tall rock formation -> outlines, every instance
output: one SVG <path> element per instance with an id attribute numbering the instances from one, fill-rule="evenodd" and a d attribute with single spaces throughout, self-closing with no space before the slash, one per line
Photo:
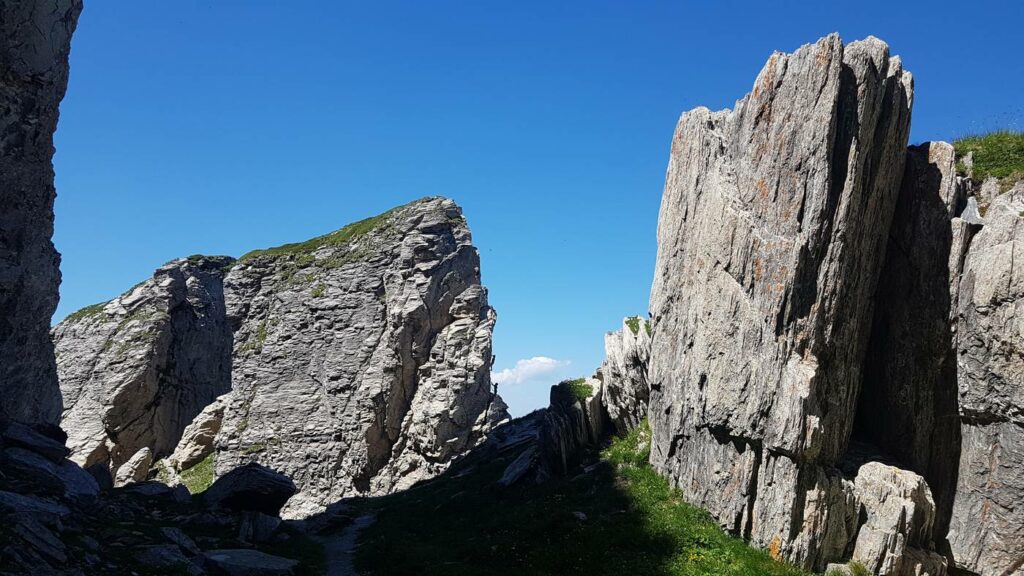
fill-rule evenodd
<path id="1" fill-rule="evenodd" d="M 0 0 L 0 161 L 0 421 L 12 420 L 33 424 L 56 424 L 62 408 L 49 332 L 50 320 L 58 302 L 59 256 L 52 243 L 54 197 L 53 136 L 58 120 L 58 107 L 67 87 L 70 41 L 82 6 L 80 0 L 56 0 L 48 3 Z"/>
<path id="2" fill-rule="evenodd" d="M 954 559 L 959 566 L 981 574 L 1010 575 L 1024 574 L 1024 355 L 1024 272 L 1017 263 L 1024 259 L 1024 182 L 1018 182 L 1013 189 L 992 199 L 984 215 L 984 226 L 968 240 L 959 283 L 953 290 L 956 295 L 956 352 L 962 439 L 958 480 L 948 538 Z"/>
<path id="3" fill-rule="evenodd" d="M 233 258 L 196 256 L 173 261 L 156 270 L 153 277 L 108 303 L 92 306 L 69 316 L 52 331 L 65 409 L 61 424 L 67 433 L 73 460 L 83 466 L 106 463 L 114 473 L 143 449 L 158 458 L 171 454 L 187 426 L 209 403 L 230 390 L 232 337 L 225 315 L 223 280 Z"/>
<path id="4" fill-rule="evenodd" d="M 885 254 L 889 227 L 903 172 L 912 97 L 912 79 L 882 41 L 872 38 L 844 46 L 835 34 L 789 54 L 773 54 L 749 93 L 730 111 L 692 110 L 681 117 L 674 136 L 658 228 L 658 255 L 651 299 L 653 334 L 650 364 L 652 463 L 693 502 L 707 508 L 725 527 L 806 568 L 823 569 L 828 562 L 846 558 L 857 539 L 858 515 L 873 502 L 836 468 L 850 446 L 872 313 L 871 303 Z M 931 535 L 922 533 L 911 544 L 926 546 Z"/>
<path id="5" fill-rule="evenodd" d="M 459 207 L 449 199 L 426 198 L 309 241 L 243 255 L 226 279 L 227 314 L 235 332 L 232 391 L 216 443 L 216 469 L 218 476 L 252 460 L 290 476 L 300 490 L 284 510 L 289 516 L 307 515 L 344 496 L 385 494 L 442 472 L 454 457 L 474 446 L 491 424 L 507 416 L 504 404 L 494 393 L 489 377 L 495 315 L 480 279 L 479 256 Z"/>
<path id="6" fill-rule="evenodd" d="M 605 335 L 605 347 L 606 357 L 600 369 L 603 393 L 603 401 L 615 431 L 622 434 L 638 426 L 647 415 L 649 397 L 648 370 L 651 336 L 651 324 L 635 316 L 625 318 L 620 329 Z"/>

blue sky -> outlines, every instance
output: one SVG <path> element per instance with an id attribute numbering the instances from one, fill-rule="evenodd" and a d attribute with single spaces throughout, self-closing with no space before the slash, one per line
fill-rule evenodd
<path id="1" fill-rule="evenodd" d="M 645 314 L 655 255 L 655 228 L 671 134 L 680 112 L 696 106 L 727 107 L 746 92 L 772 50 L 790 51 L 835 30 L 847 41 L 874 35 L 886 40 L 916 77 L 912 141 L 943 139 L 998 127 L 1023 128 L 1024 58 L 1020 58 L 1024 4 L 1018 0 L 959 2 L 538 2 L 181 0 L 169 3 L 88 0 L 73 42 L 71 79 L 56 138 L 57 214 L 55 244 L 63 255 L 61 301 L 55 320 L 83 306 L 114 297 L 172 258 L 197 253 L 239 255 L 251 249 L 305 239 L 425 195 L 445 194 L 462 204 L 481 252 L 484 280 L 500 317 L 494 341 L 503 394 L 517 415 L 546 404 L 549 385 L 563 377 L 590 374 L 603 358 L 603 335 L 628 314 Z"/>

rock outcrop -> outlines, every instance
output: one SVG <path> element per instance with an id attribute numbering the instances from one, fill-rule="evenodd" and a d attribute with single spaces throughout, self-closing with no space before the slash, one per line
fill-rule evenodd
<path id="1" fill-rule="evenodd" d="M 605 339 L 606 358 L 600 369 L 603 393 L 602 400 L 615 431 L 622 434 L 638 426 L 647 415 L 649 396 L 649 387 L 647 375 L 650 351 L 651 333 L 651 324 L 638 317 L 627 317 L 619 330 L 606 334 Z"/>
<path id="2" fill-rule="evenodd" d="M 58 108 L 67 87 L 70 41 L 82 6 L 80 0 L 57 0 L 49 3 L 2 0 L 0 4 L 0 118 L 0 421 L 11 420 L 27 423 L 57 424 L 62 409 L 49 331 L 51 318 L 58 301 L 60 257 L 52 243 L 55 192 L 52 159 L 54 153 L 53 136 L 58 120 Z"/>
<path id="3" fill-rule="evenodd" d="M 158 269 L 153 277 L 108 303 L 92 306 L 69 316 L 52 331 L 65 410 L 61 424 L 67 432 L 73 460 L 86 467 L 105 462 L 113 473 L 144 448 L 156 459 L 172 453 L 187 426 L 209 403 L 230 390 L 232 337 L 225 315 L 223 280 L 231 257 L 196 257 L 172 261 Z"/>
<path id="4" fill-rule="evenodd" d="M 1024 257 L 1024 182 L 1018 182 L 1012 190 L 992 198 L 984 216 L 984 226 L 968 240 L 959 283 L 954 289 L 956 296 L 956 350 L 961 426 L 960 464 L 951 524 L 948 538 L 954 559 L 960 567 L 982 574 L 1024 574 L 1024 387 L 1024 358 L 1020 352 L 1024 347 L 1024 274 L 1015 263 Z"/>
<path id="5" fill-rule="evenodd" d="M 479 256 L 459 207 L 449 199 L 426 198 L 307 242 L 249 253 L 238 261 L 225 281 L 228 317 L 235 332 L 232 390 L 216 445 L 216 471 L 219 476 L 247 462 L 259 462 L 292 478 L 300 490 L 284 510 L 288 515 L 309 515 L 344 496 L 387 494 L 443 472 L 453 458 L 478 444 L 491 424 L 508 417 L 490 382 L 492 334 L 495 316 L 480 280 Z"/>
<path id="6" fill-rule="evenodd" d="M 726 528 L 801 566 L 819 570 L 844 556 L 856 538 L 856 498 L 837 466 L 848 449 L 854 425 L 875 292 L 903 172 L 912 97 L 912 79 L 882 41 L 872 38 L 844 46 L 835 34 L 789 54 L 773 54 L 749 93 L 730 111 L 712 112 L 702 107 L 682 115 L 674 136 L 658 228 L 658 255 L 651 299 L 653 330 L 649 376 L 651 391 L 652 463 L 693 502 L 708 509 Z"/>

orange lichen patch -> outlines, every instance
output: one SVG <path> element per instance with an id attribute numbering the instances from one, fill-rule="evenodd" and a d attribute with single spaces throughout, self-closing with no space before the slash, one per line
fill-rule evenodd
<path id="1" fill-rule="evenodd" d="M 757 282 L 760 282 L 762 279 L 764 274 L 763 265 L 763 260 L 759 257 L 755 257 L 753 266 L 754 270 L 754 277 Z"/>
<path id="2" fill-rule="evenodd" d="M 759 195 L 762 200 L 767 200 L 769 195 L 768 187 L 763 177 L 757 183 L 757 187 Z"/>
<path id="3" fill-rule="evenodd" d="M 782 560 L 781 551 L 781 541 L 779 537 L 775 536 L 771 542 L 768 548 L 768 552 L 770 556 L 774 559 L 778 561 Z"/>

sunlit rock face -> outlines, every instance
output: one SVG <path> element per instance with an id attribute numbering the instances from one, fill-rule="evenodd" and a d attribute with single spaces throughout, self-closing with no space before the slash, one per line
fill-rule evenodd
<path id="1" fill-rule="evenodd" d="M 227 315 L 234 331 L 233 389 L 216 442 L 216 469 L 218 476 L 252 460 L 292 477 L 299 491 L 286 505 L 285 515 L 306 516 L 345 496 L 386 494 L 443 472 L 453 458 L 478 444 L 493 424 L 508 417 L 505 407 L 491 385 L 492 332 L 496 317 L 481 283 L 479 256 L 460 208 L 448 198 L 426 198 L 311 241 L 243 255 L 225 280 Z"/>
<path id="2" fill-rule="evenodd" d="M 858 499 L 850 477 L 837 468 L 851 442 L 872 316 L 872 306 L 904 167 L 912 96 L 912 79 L 882 41 L 873 38 L 845 45 L 834 34 L 789 54 L 774 53 L 759 75 L 752 91 L 729 110 L 714 112 L 701 107 L 682 115 L 675 131 L 658 225 L 658 254 L 650 307 L 653 325 L 649 374 L 653 465 L 681 488 L 687 499 L 708 509 L 726 527 L 779 556 L 811 569 L 823 569 L 829 562 L 847 557 L 858 528 Z"/>
<path id="3" fill-rule="evenodd" d="M 61 401 L 49 332 L 50 320 L 58 301 L 60 257 L 52 243 L 54 212 L 53 134 L 58 122 L 58 108 L 67 87 L 70 41 L 82 6 L 79 0 L 58 0 L 46 3 L 7 0 L 0 2 L 0 134 L 0 421 L 13 420 L 29 424 L 57 424 L 61 413 Z"/>

